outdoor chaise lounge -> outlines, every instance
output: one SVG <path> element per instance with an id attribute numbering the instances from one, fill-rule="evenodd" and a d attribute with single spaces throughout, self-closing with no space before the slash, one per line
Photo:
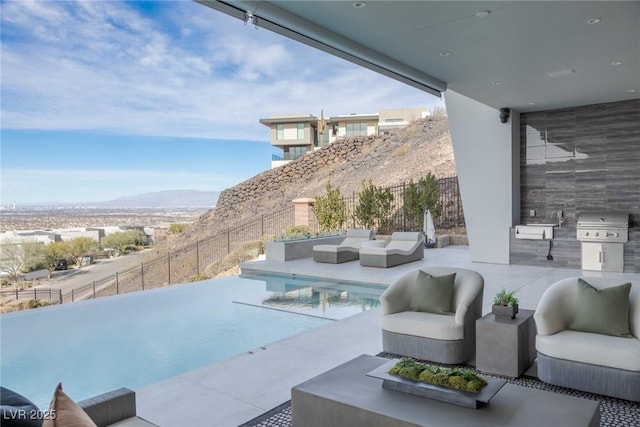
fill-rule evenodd
<path id="1" fill-rule="evenodd" d="M 380 297 L 383 314 L 381 318 L 383 350 L 389 353 L 448 364 L 460 364 L 470 359 L 475 355 L 476 341 L 476 320 L 482 316 L 482 306 L 484 279 L 479 273 L 471 270 L 449 267 L 426 267 L 406 273 L 396 280 Z"/>
<path id="2" fill-rule="evenodd" d="M 360 263 L 362 266 L 387 268 L 402 264 L 419 260 L 424 257 L 424 234 L 421 232 L 394 232 L 391 236 L 391 240 L 384 248 L 368 247 L 360 249 Z"/>
<path id="3" fill-rule="evenodd" d="M 356 260 L 359 258 L 359 251 L 364 241 L 372 240 L 374 237 L 374 232 L 371 230 L 348 230 L 345 237 L 344 241 L 338 245 L 317 245 L 313 247 L 313 258 L 315 262 L 332 263 L 336 264 Z"/>
<path id="4" fill-rule="evenodd" d="M 558 281 L 547 289 L 540 300 L 534 315 L 537 329 L 536 344 L 538 377 L 544 382 L 565 387 L 640 402 L 640 285 L 609 277 L 586 277 L 581 279 L 574 277 Z"/>

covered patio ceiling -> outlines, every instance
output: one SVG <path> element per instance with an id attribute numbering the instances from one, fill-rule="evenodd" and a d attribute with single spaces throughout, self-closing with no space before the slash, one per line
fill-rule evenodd
<path id="1" fill-rule="evenodd" d="M 281 1 L 195 0 L 202 4 L 315 47 L 434 94 L 450 89 L 496 109 L 506 107 L 525 112 L 640 98 L 640 2 L 634 1 Z"/>

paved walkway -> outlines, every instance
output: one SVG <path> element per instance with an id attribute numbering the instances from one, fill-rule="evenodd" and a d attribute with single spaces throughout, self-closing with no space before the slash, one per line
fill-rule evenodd
<path id="1" fill-rule="evenodd" d="M 289 400 L 292 387 L 362 354 L 375 355 L 381 351 L 381 336 L 378 319 L 381 311 L 377 308 L 282 340 L 252 351 L 136 390 L 138 415 L 163 427 L 237 426 Z M 483 308 L 484 314 L 490 311 L 493 295 L 503 287 L 517 290 L 521 308 L 534 309 L 542 294 L 549 285 L 563 278 L 579 276 L 609 276 L 615 279 L 640 281 L 640 274 L 601 273 L 578 270 L 478 263 L 471 262 L 469 249 L 465 246 L 449 246 L 444 248 L 425 250 L 425 260 L 387 269 L 361 267 L 357 261 L 336 265 L 314 263 L 311 258 L 285 262 L 254 261 L 242 265 L 243 271 L 284 273 L 325 278 L 387 284 L 406 271 L 425 266 L 444 265 L 472 269 L 482 274 L 485 280 Z"/>

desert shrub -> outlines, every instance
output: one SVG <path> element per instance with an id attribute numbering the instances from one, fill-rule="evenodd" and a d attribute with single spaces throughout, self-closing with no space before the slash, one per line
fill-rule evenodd
<path id="1" fill-rule="evenodd" d="M 199 275 L 192 276 L 187 279 L 188 282 L 193 282 L 205 280 L 208 280 L 209 278 L 207 275 L 201 274 Z"/>
<path id="2" fill-rule="evenodd" d="M 259 254 L 264 253 L 264 242 L 259 240 L 257 241 L 244 242 L 239 248 L 226 255 L 221 261 L 217 261 L 209 265 L 205 269 L 204 274 L 209 277 L 213 277 L 224 271 L 228 270 L 238 265 L 243 262 L 256 258 Z"/>
<path id="3" fill-rule="evenodd" d="M 323 196 L 317 196 L 314 206 L 314 210 L 321 230 L 326 231 L 331 231 L 340 230 L 343 226 L 347 219 L 347 211 L 345 201 L 338 187 L 332 187 L 329 182 L 325 188 L 327 193 Z"/>
<path id="4" fill-rule="evenodd" d="M 307 225 L 295 225 L 297 226 L 292 226 L 286 229 L 284 238 L 287 239 L 304 238 L 308 238 L 311 236 L 312 232 L 311 228 Z"/>
<path id="5" fill-rule="evenodd" d="M 405 190 L 405 199 L 403 209 L 406 216 L 417 224 L 421 228 L 423 227 L 424 217 L 424 210 L 429 209 L 434 219 L 441 215 L 442 211 L 442 203 L 440 199 L 440 194 L 438 181 L 436 177 L 429 172 L 426 176 L 422 178 L 415 184 L 412 179 Z"/>
<path id="6" fill-rule="evenodd" d="M 260 255 L 265 253 L 265 244 L 261 239 L 256 241 L 251 241 L 243 243 L 240 248 L 241 253 L 242 253 L 251 259 L 256 258 Z"/>
<path id="7" fill-rule="evenodd" d="M 168 230 L 170 234 L 178 234 L 182 233 L 188 228 L 188 224 L 184 223 L 174 223 L 169 226 L 169 230 Z"/>
<path id="8" fill-rule="evenodd" d="M 399 157 L 405 156 L 409 154 L 412 150 L 412 148 L 410 144 L 404 144 L 394 150 L 394 154 Z"/>
<path id="9" fill-rule="evenodd" d="M 394 197 L 390 189 L 386 188 L 380 188 L 374 185 L 371 180 L 367 181 L 362 180 L 361 189 L 358 195 L 358 203 L 354 212 L 354 216 L 365 229 L 377 229 L 378 232 L 383 233 L 387 231 L 389 226 L 394 207 Z"/>

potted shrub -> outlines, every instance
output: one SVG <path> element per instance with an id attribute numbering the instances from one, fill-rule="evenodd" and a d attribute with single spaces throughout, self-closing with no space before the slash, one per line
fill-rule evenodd
<path id="1" fill-rule="evenodd" d="M 500 317 L 514 319 L 518 311 L 518 305 L 519 299 L 514 295 L 516 291 L 508 291 L 504 288 L 495 295 L 492 308 L 492 312 L 495 316 Z"/>

